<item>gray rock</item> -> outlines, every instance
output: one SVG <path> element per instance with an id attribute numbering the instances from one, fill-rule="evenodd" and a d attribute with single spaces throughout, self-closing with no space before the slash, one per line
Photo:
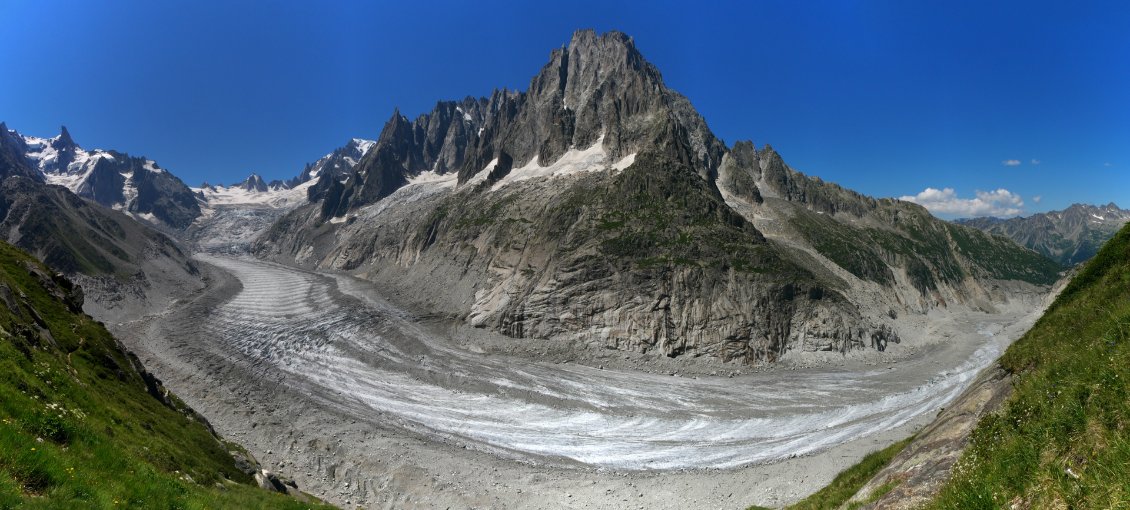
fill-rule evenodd
<path id="1" fill-rule="evenodd" d="M 486 98 L 441 103 L 413 121 L 395 111 L 375 145 L 344 180 L 322 176 L 310 197 L 319 202 L 294 210 L 275 223 L 252 247 L 257 255 L 290 263 L 353 272 L 375 281 L 423 309 L 511 336 L 673 356 L 710 356 L 726 361 L 778 360 L 790 350 L 844 352 L 861 349 L 881 351 L 901 340 L 887 311 L 897 308 L 921 312 L 957 301 L 990 309 L 995 299 L 1007 299 L 992 282 L 1011 279 L 1046 285 L 1058 275 L 1055 265 L 1003 240 L 937 220 L 918 205 L 875 199 L 793 170 L 773 148 L 740 141 L 730 151 L 714 136 L 686 98 L 666 88 L 658 70 L 645 60 L 625 34 L 579 31 L 565 48 L 554 50 L 526 92 L 496 91 Z M 547 167 L 571 150 L 586 150 L 599 140 L 608 165 L 632 154 L 634 163 L 617 171 L 606 167 L 567 177 L 516 182 L 494 190 L 511 172 L 532 162 Z M 409 179 L 427 171 L 458 175 L 455 189 L 408 185 Z M 776 239 L 767 237 L 752 221 L 759 215 L 773 218 Z"/>

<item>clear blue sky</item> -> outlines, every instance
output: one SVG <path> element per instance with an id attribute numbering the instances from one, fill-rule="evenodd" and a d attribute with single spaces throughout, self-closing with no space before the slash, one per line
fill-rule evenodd
<path id="1" fill-rule="evenodd" d="M 285 178 L 352 137 L 375 138 L 395 106 L 411 116 L 430 110 L 436 100 L 486 95 L 497 86 L 524 90 L 551 50 L 567 42 L 574 28 L 619 29 L 633 36 L 643 55 L 659 67 L 668 85 L 689 97 L 718 136 L 730 144 L 741 138 L 774 145 L 794 168 L 875 196 L 906 196 L 935 187 L 936 208 L 1039 211 L 1081 202 L 1130 204 L 1130 2 L 737 2 L 733 3 L 576 1 L 516 3 L 478 2 L 197 2 L 0 0 L 0 120 L 28 135 L 54 136 L 62 123 L 85 148 L 112 148 L 153 158 L 188 182 L 235 182 L 253 170 L 269 178 Z"/>

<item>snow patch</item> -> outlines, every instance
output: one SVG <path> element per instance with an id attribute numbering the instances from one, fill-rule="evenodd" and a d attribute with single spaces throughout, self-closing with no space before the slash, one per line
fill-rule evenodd
<path id="1" fill-rule="evenodd" d="M 456 172 L 439 173 L 433 170 L 419 174 L 408 179 L 408 185 L 424 184 L 437 183 L 446 186 L 454 187 L 458 179 L 458 176 Z"/>
<path id="2" fill-rule="evenodd" d="M 120 174 L 126 179 L 123 185 L 123 202 L 120 204 L 122 208 L 126 208 L 136 200 L 138 194 L 138 190 L 136 186 L 133 182 L 133 174 L 132 172 L 128 174 L 124 173 Z M 115 208 L 117 208 L 119 204 L 115 204 Z"/>
<path id="3" fill-rule="evenodd" d="M 291 189 L 282 189 L 263 191 L 246 190 L 238 186 L 216 186 L 212 188 L 190 188 L 195 193 L 201 193 L 207 205 L 257 205 L 275 208 L 292 208 L 306 203 L 308 199 L 307 191 L 315 184 L 317 180 L 311 180 Z"/>
<path id="4" fill-rule="evenodd" d="M 145 170 L 155 173 L 163 173 L 166 171 L 156 166 L 156 162 L 150 160 L 146 160 L 143 166 Z"/>
<path id="5" fill-rule="evenodd" d="M 465 183 L 465 185 L 476 185 L 485 181 L 490 172 L 498 165 L 498 159 L 494 158 L 481 170 Z"/>
<path id="6" fill-rule="evenodd" d="M 549 166 L 539 166 L 536 156 L 523 166 L 512 170 L 492 187 L 490 191 L 495 191 L 510 184 L 533 179 L 553 178 L 612 169 L 619 171 L 633 163 L 635 158 L 634 153 L 621 159 L 613 165 L 609 165 L 607 153 L 603 150 L 603 135 L 589 147 L 583 150 L 571 149 Z"/>
<path id="7" fill-rule="evenodd" d="M 631 153 L 615 163 L 611 166 L 614 170 L 621 171 L 629 167 L 634 163 L 637 153 Z"/>
<path id="8" fill-rule="evenodd" d="M 357 138 L 353 138 L 352 141 L 358 148 L 359 152 L 363 155 L 365 154 L 375 145 L 376 141 Z"/>

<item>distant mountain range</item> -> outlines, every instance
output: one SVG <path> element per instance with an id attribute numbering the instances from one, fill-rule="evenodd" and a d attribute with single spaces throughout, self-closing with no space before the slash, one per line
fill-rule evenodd
<path id="1" fill-rule="evenodd" d="M 1130 210 L 1122 209 L 1112 202 L 1104 206 L 1074 204 L 1064 210 L 1034 214 L 1030 216 L 1005 219 L 986 217 L 956 220 L 956 223 L 977 228 L 987 232 L 1005 236 L 1065 266 L 1073 266 L 1094 256 L 1102 245 L 1130 220 Z"/>
<path id="2" fill-rule="evenodd" d="M 184 228 L 200 215 L 200 207 L 192 193 L 180 179 L 158 166 L 155 161 L 110 150 L 85 150 L 75 142 L 64 126 L 58 136 L 49 139 L 22 135 L 3 127 L 10 143 L 26 157 L 31 166 L 38 169 L 47 183 L 64 186 L 75 194 L 111 208 L 154 221 L 159 221 L 174 228 Z"/>
<path id="3" fill-rule="evenodd" d="M 307 163 L 301 172 L 295 177 L 285 180 L 274 180 L 267 182 L 257 174 L 253 173 L 242 181 L 227 186 L 204 183 L 198 188 L 192 188 L 204 207 L 240 204 L 287 208 L 307 203 L 316 185 L 323 176 L 326 181 L 343 181 L 375 142 L 357 138 L 353 138 L 343 146 L 332 151 L 313 163 Z"/>
<path id="4" fill-rule="evenodd" d="M 376 142 L 356 138 L 313 163 L 308 163 L 298 175 L 290 179 L 265 182 L 262 177 L 254 173 L 241 182 L 226 186 L 215 186 L 205 183 L 199 188 L 190 188 L 179 178 L 152 160 L 112 150 L 95 149 L 87 150 L 76 143 L 65 125 L 58 136 L 50 138 L 23 135 L 0 124 L 11 161 L 24 160 L 32 170 L 27 177 L 50 184 L 62 186 L 79 196 L 145 221 L 177 231 L 186 229 L 207 209 L 216 203 L 266 204 L 282 207 L 307 202 L 308 189 L 322 174 L 343 178 Z"/>

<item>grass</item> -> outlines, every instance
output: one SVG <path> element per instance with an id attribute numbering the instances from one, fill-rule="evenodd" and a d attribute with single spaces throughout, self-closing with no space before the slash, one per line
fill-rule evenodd
<path id="1" fill-rule="evenodd" d="M 1000 413 L 985 418 L 979 423 L 953 477 L 929 508 L 1085 508 L 1130 509 L 1130 307 L 1130 228 L 1123 228 L 1085 267 L 1028 333 L 1009 348 L 1000 362 L 1014 377 L 1014 392 Z"/>
<path id="2" fill-rule="evenodd" d="M 26 267 L 42 267 L 27 255 L 6 244 L 0 243 L 0 352 L 0 508 L 307 508 L 314 506 L 256 488 L 252 479 L 237 469 L 229 451 L 235 447 L 221 443 L 198 418 L 173 396 L 167 404 L 150 395 L 141 374 L 102 325 L 82 314 L 72 313 L 49 289 L 60 283 L 35 277 Z"/>
<path id="3" fill-rule="evenodd" d="M 881 450 L 868 454 L 857 464 L 839 473 L 831 483 L 819 491 L 796 503 L 787 507 L 790 510 L 818 510 L 839 508 L 850 498 L 868 481 L 872 478 L 892 460 L 913 438 L 911 437 L 898 442 Z M 894 487 L 883 486 L 874 494 L 870 495 L 873 502 Z M 759 510 L 763 507 L 754 506 L 748 510 Z"/>

